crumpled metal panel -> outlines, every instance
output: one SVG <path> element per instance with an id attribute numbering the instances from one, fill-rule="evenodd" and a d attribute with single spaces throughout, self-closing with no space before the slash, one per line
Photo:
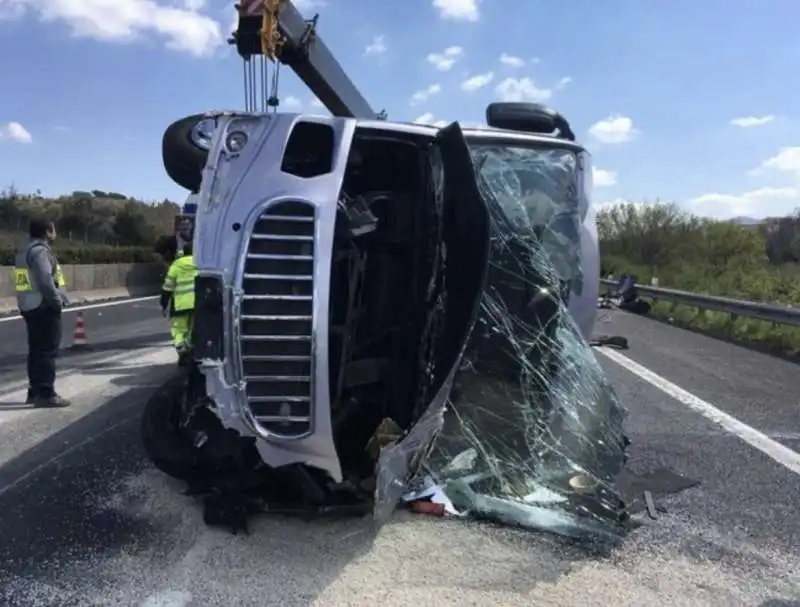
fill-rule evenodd
<path id="1" fill-rule="evenodd" d="M 380 453 L 376 468 L 376 482 L 374 516 L 379 523 L 386 522 L 403 495 L 411 490 L 419 472 L 443 426 L 454 379 L 457 369 L 457 365 L 451 369 L 436 394 L 428 395 L 426 390 L 421 396 L 424 403 L 428 396 L 432 397 L 421 416 L 402 439 L 383 448 Z M 444 272 L 448 254 L 446 243 L 442 241 L 441 222 L 437 228 L 438 247 L 431 261 L 431 272 L 427 290 L 427 305 L 430 310 L 428 324 L 430 331 L 442 319 L 445 312 Z M 429 155 L 432 187 L 432 198 L 430 202 L 434 207 L 434 214 L 440 221 L 444 214 L 445 182 L 444 168 L 438 147 L 433 147 Z M 431 360 L 421 372 L 421 382 L 431 385 L 435 371 Z M 426 361 L 432 358 L 429 351 Z"/>
<path id="2" fill-rule="evenodd" d="M 477 319 L 458 372 L 453 377 L 448 412 L 441 425 L 444 403 L 435 402 L 424 420 L 426 432 L 414 430 L 427 441 L 442 429 L 423 465 L 424 474 L 415 488 L 430 493 L 434 485 L 452 513 L 473 515 L 577 537 L 586 533 L 615 535 L 623 533 L 621 503 L 613 480 L 624 465 L 626 440 L 623 431 L 624 410 L 568 310 L 569 294 L 581 290 L 581 207 L 577 185 L 581 177 L 572 150 L 472 146 L 481 192 L 489 207 L 492 234 L 489 275 Z M 411 447 L 425 443 L 417 439 Z"/>

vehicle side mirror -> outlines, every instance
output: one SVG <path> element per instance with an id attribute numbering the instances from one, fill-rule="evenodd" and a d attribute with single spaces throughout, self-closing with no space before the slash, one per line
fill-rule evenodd
<path id="1" fill-rule="evenodd" d="M 486 109 L 486 122 L 490 127 L 509 130 L 546 135 L 554 135 L 575 142 L 575 136 L 567 120 L 557 111 L 541 104 L 516 102 L 496 102 L 488 105 Z"/>

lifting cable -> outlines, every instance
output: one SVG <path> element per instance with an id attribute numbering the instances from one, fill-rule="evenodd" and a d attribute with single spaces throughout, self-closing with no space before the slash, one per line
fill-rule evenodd
<path id="1" fill-rule="evenodd" d="M 277 111 L 279 103 L 278 91 L 280 80 L 280 53 L 285 41 L 278 28 L 280 12 L 285 0 L 258 0 L 236 5 L 241 17 L 255 16 L 260 11 L 261 19 L 261 26 L 259 30 L 260 54 L 243 56 L 243 76 L 245 103 L 245 111 L 258 112 Z M 270 75 L 270 63 L 274 64 Z"/>
<path id="2" fill-rule="evenodd" d="M 270 107 L 276 113 L 279 103 L 278 90 L 281 64 L 279 58 L 285 39 L 280 33 L 278 26 L 283 0 L 263 0 L 262 9 L 261 45 L 262 77 L 262 111 L 266 112 Z M 271 81 L 268 85 L 269 67 L 267 60 L 273 64 L 273 68 Z"/>

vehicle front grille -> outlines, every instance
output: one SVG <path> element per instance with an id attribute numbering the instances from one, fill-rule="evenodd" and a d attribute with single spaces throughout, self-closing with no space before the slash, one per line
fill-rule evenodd
<path id="1" fill-rule="evenodd" d="M 313 420 L 312 393 L 312 336 L 315 211 L 313 205 L 291 201 L 270 205 L 256 222 L 249 242 L 242 283 L 244 293 L 240 313 L 240 342 L 242 367 L 248 404 L 258 424 L 273 434 L 288 438 L 298 438 L 311 433 Z"/>

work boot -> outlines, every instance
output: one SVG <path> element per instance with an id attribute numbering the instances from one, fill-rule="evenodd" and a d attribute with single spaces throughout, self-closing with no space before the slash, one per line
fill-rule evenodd
<path id="1" fill-rule="evenodd" d="M 38 408 L 62 408 L 70 406 L 71 402 L 57 394 L 54 394 L 50 396 L 46 396 L 34 397 L 33 402 L 34 406 Z"/>
<path id="2" fill-rule="evenodd" d="M 185 342 L 183 345 L 176 347 L 178 355 L 178 363 L 179 367 L 183 367 L 188 365 L 192 360 L 192 350 Z"/>

